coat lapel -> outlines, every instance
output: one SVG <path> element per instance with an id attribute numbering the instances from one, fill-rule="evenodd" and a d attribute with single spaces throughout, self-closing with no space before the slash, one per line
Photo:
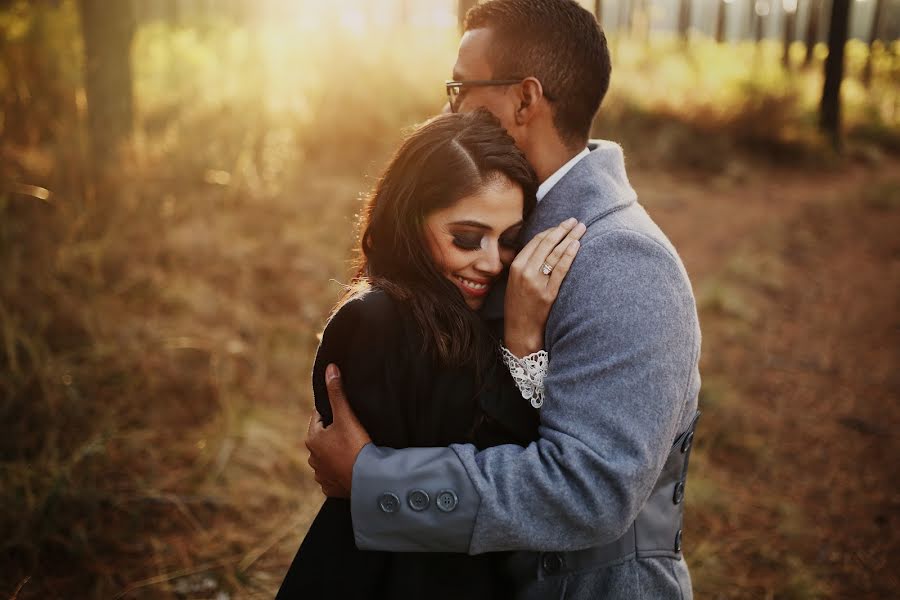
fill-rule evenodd
<path id="1" fill-rule="evenodd" d="M 610 141 L 599 141 L 597 147 L 571 169 L 546 195 L 539 203 L 523 230 L 522 241 L 526 242 L 540 232 L 557 225 L 571 216 L 588 225 L 607 215 L 633 204 L 636 200 L 636 194 L 630 185 L 625 174 L 623 153 L 620 146 Z"/>

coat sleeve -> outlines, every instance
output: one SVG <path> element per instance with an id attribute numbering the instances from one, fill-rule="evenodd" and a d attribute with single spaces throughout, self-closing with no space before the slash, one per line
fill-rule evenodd
<path id="1" fill-rule="evenodd" d="M 550 363 L 538 440 L 524 448 L 505 444 L 479 452 L 471 445 L 455 445 L 448 449 L 390 451 L 368 446 L 354 465 L 352 503 L 355 536 L 362 549 L 453 551 L 476 553 L 505 550 L 576 550 L 616 540 L 632 522 L 649 495 L 674 438 L 693 413 L 699 384 L 697 365 L 700 339 L 694 300 L 687 277 L 677 258 L 658 242 L 640 233 L 617 230 L 592 239 L 583 245 L 548 320 L 547 335 Z M 400 511 L 386 518 L 367 508 L 376 489 L 406 490 L 424 485 L 454 487 L 458 501 L 447 519 L 429 519 L 414 511 Z M 470 537 L 436 535 L 441 528 L 451 526 Z"/>

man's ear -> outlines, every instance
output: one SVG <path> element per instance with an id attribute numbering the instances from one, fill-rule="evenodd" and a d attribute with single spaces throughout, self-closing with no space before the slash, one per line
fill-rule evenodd
<path id="1" fill-rule="evenodd" d="M 539 80 L 533 77 L 529 77 L 524 79 L 520 87 L 518 98 L 519 104 L 516 110 L 515 115 L 517 125 L 525 125 L 535 116 L 540 101 L 543 97 L 543 89 Z"/>

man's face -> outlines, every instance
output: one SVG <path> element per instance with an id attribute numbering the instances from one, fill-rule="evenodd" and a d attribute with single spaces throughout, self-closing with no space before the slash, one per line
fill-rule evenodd
<path id="1" fill-rule="evenodd" d="M 476 29 L 465 32 L 459 46 L 457 60 L 453 69 L 453 79 L 460 82 L 504 78 L 519 74 L 495 73 L 488 61 L 488 50 L 492 41 L 492 32 L 488 29 Z M 515 114 L 518 102 L 513 91 L 514 86 L 493 86 L 491 87 L 463 87 L 456 102 L 457 112 L 467 112 L 483 107 L 493 113 L 512 137 L 518 141 Z"/>

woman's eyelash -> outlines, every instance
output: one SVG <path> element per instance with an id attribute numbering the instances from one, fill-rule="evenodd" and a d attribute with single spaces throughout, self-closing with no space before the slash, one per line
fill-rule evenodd
<path id="1" fill-rule="evenodd" d="M 463 235 L 453 235 L 453 244 L 459 248 L 465 250 L 476 250 L 481 249 L 483 240 L 482 236 L 477 238 Z M 521 248 L 516 238 L 501 238 L 499 241 L 499 245 L 504 248 L 519 251 Z"/>
<path id="2" fill-rule="evenodd" d="M 476 238 L 470 236 L 453 235 L 453 244 L 458 247 L 465 250 L 476 250 L 481 248 L 482 237 Z"/>

